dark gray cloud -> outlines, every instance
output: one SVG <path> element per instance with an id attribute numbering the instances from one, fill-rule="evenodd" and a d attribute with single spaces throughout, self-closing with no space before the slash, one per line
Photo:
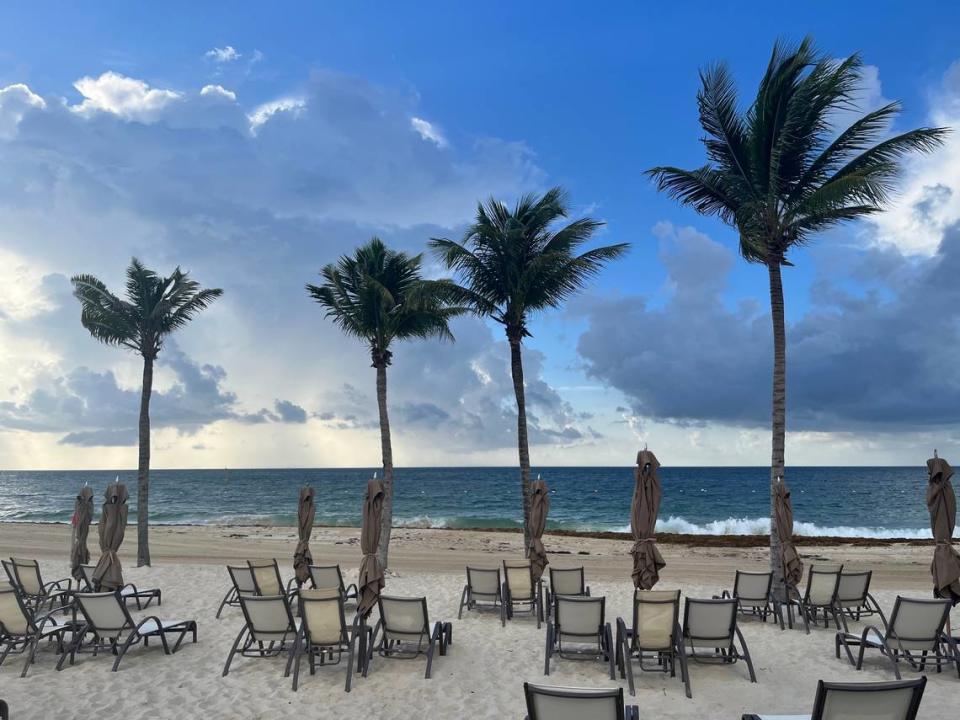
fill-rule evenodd
<path id="1" fill-rule="evenodd" d="M 290 423 L 298 423 L 302 424 L 307 422 L 307 413 L 305 409 L 298 405 L 288 400 L 277 400 L 275 403 L 275 413 L 280 421 Z"/>
<path id="2" fill-rule="evenodd" d="M 796 430 L 894 430 L 905 427 L 951 425 L 960 422 L 960 328 L 957 311 L 960 306 L 960 225 L 946 231 L 936 255 L 926 259 L 906 259 L 893 249 L 840 249 L 830 252 L 830 269 L 812 286 L 809 312 L 788 327 L 788 392 L 789 428 Z M 667 232 L 662 238 L 661 259 L 667 268 L 672 295 L 665 305 L 652 307 L 644 297 L 597 298 L 580 305 L 590 324 L 577 345 L 591 374 L 625 392 L 639 415 L 682 423 L 720 422 L 746 426 L 763 426 L 769 422 L 772 343 L 768 310 L 753 301 L 731 307 L 723 300 L 735 256 L 731 251 L 690 228 Z M 789 289 L 789 268 L 784 279 Z"/>

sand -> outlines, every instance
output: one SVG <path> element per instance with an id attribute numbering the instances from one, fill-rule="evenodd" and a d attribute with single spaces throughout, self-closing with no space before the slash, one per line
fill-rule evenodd
<path id="1" fill-rule="evenodd" d="M 488 566 L 520 555 L 521 539 L 516 533 L 394 529 L 387 593 L 428 597 L 431 620 L 452 620 L 455 641 L 447 657 L 436 657 L 431 681 L 423 679 L 424 662 L 375 658 L 368 679 L 356 678 L 352 693 L 343 693 L 343 668 L 319 668 L 316 676 L 302 675 L 300 691 L 294 693 L 283 676 L 283 660 L 236 659 L 228 677 L 220 676 L 230 645 L 243 624 L 239 609 L 227 609 L 219 621 L 213 615 L 229 583 L 223 564 L 250 558 L 278 557 L 285 578 L 289 577 L 296 538 L 294 528 L 170 527 L 152 529 L 153 567 L 134 568 L 135 533 L 131 527 L 122 555 L 128 582 L 164 589 L 164 605 L 133 615 L 156 614 L 165 619 L 195 618 L 199 623 L 199 642 L 167 658 L 158 647 L 132 650 L 114 675 L 109 658 L 84 656 L 58 674 L 52 650 L 43 651 L 26 679 L 18 678 L 22 662 L 15 657 L 0 668 L 0 694 L 11 706 L 13 718 L 76 717 L 243 719 L 301 717 L 443 718 L 448 717 L 523 718 L 522 682 L 593 687 L 627 686 L 625 681 L 610 682 L 601 664 L 555 660 L 549 679 L 543 676 L 544 630 L 537 630 L 532 619 L 518 617 L 502 630 L 496 617 L 469 613 L 456 620 L 465 564 Z M 833 631 L 781 631 L 772 624 L 744 621 L 740 624 L 757 668 L 758 684 L 750 684 L 745 666 L 719 667 L 691 664 L 692 700 L 686 699 L 680 680 L 638 672 L 636 698 L 643 718 L 739 718 L 743 712 L 809 713 L 817 680 L 889 681 L 893 674 L 875 654 L 860 673 L 834 656 Z M 852 567 L 873 569 L 875 596 L 888 613 L 897 594 L 930 597 L 929 547 L 875 545 L 800 547 L 804 561 L 843 562 Z M 629 543 L 621 540 L 546 536 L 545 542 L 555 567 L 584 565 L 594 595 L 606 595 L 608 620 L 630 616 Z M 766 562 L 763 548 L 700 547 L 664 543 L 660 546 L 667 563 L 659 588 L 679 587 L 687 597 L 708 597 L 731 585 L 734 569 L 762 568 Z M 69 530 L 68 526 L 0 524 L 0 555 L 38 557 L 48 580 L 65 575 Z M 341 562 L 348 582 L 354 581 L 360 557 L 356 529 L 316 528 L 312 542 L 316 562 Z M 955 673 L 930 674 L 919 717 L 940 718 L 952 716 L 960 683 Z"/>

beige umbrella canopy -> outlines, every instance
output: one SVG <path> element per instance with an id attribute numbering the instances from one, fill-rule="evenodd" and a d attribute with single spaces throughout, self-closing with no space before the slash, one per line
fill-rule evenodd
<path id="1" fill-rule="evenodd" d="M 631 507 L 631 527 L 634 543 L 631 553 L 633 557 L 633 565 L 632 578 L 637 589 L 651 590 L 659 580 L 659 572 L 666 564 L 656 545 L 654 533 L 662 495 L 660 483 L 657 473 L 659 462 L 651 451 L 645 449 L 637 454 L 637 466 L 634 470 L 635 480 L 635 487 Z"/>
<path id="2" fill-rule="evenodd" d="M 357 611 L 364 619 L 368 616 L 377 602 L 380 592 L 384 586 L 384 574 L 376 555 L 380 539 L 380 529 L 382 509 L 384 498 L 383 482 L 374 478 L 368 482 L 362 510 L 361 551 L 363 555 L 359 572 L 359 598 Z"/>
<path id="3" fill-rule="evenodd" d="M 784 580 L 789 586 L 797 587 L 802 580 L 803 572 L 803 564 L 799 557 L 793 541 L 793 514 L 790 490 L 782 478 L 777 481 L 774 492 L 774 511 L 776 522 L 776 527 L 780 548 L 780 560 L 783 571 Z"/>
<path id="4" fill-rule="evenodd" d="M 529 554 L 534 582 L 540 579 L 548 563 L 545 548 L 542 541 L 542 537 L 545 529 L 550 502 L 547 484 L 539 478 L 531 484 L 530 513 L 529 517 L 530 525 L 530 535 Z"/>
<path id="5" fill-rule="evenodd" d="M 930 514 L 931 526 L 936 544 L 931 570 L 934 586 L 934 594 L 938 597 L 949 599 L 954 606 L 960 603 L 960 556 L 950 543 L 956 523 L 956 499 L 950 478 L 954 472 L 947 461 L 936 456 L 927 461 L 929 480 L 926 496 L 926 503 Z"/>
<path id="6" fill-rule="evenodd" d="M 71 575 L 78 580 L 82 580 L 82 573 L 79 566 L 89 563 L 90 553 L 87 544 L 88 535 L 93 513 L 93 490 L 88 486 L 84 486 L 76 498 L 75 503 L 75 509 L 72 520 L 73 528 L 71 548 Z"/>
<path id="7" fill-rule="evenodd" d="M 315 517 L 315 490 L 309 486 L 302 486 L 299 492 L 298 513 L 298 527 L 299 541 L 295 550 L 293 563 L 297 581 L 300 586 L 309 579 L 309 566 L 313 561 L 309 544 Z"/>
<path id="8" fill-rule="evenodd" d="M 103 591 L 113 591 L 123 586 L 122 567 L 117 553 L 123 541 L 127 522 L 128 509 L 127 505 L 128 493 L 124 484 L 118 482 L 107 486 L 102 512 L 98 527 L 101 552 L 101 556 L 93 573 L 93 581 L 96 588 Z"/>

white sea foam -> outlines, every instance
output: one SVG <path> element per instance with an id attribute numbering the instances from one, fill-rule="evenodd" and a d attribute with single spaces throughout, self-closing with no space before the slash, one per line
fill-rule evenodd
<path id="1" fill-rule="evenodd" d="M 657 532 L 702 535 L 743 535 L 768 534 L 770 530 L 770 518 L 729 518 L 698 524 L 689 521 L 682 517 L 671 516 L 657 521 Z M 852 538 L 863 537 L 883 539 L 896 538 L 929 539 L 933 536 L 928 528 L 884 528 L 857 526 L 822 526 L 811 523 L 797 521 L 794 525 L 794 532 L 798 535 L 812 537 L 822 536 Z M 629 526 L 625 526 L 620 532 L 630 532 Z"/>

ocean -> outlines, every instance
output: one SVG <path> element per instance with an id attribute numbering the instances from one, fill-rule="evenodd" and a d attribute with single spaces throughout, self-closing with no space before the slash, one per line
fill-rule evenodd
<path id="1" fill-rule="evenodd" d="M 226 470 L 155 470 L 151 472 L 150 522 L 160 524 L 295 524 L 298 488 L 308 483 L 316 489 L 317 525 L 359 526 L 364 488 L 375 469 L 232 469 Z M 796 533 L 810 536 L 930 538 L 924 495 L 927 479 L 924 467 L 793 467 L 786 472 L 792 490 Z M 416 527 L 485 528 L 520 528 L 519 469 L 510 467 L 485 468 L 400 468 L 395 470 L 395 526 Z M 668 467 L 659 470 L 664 494 L 657 531 L 699 534 L 753 534 L 769 532 L 769 469 L 761 467 L 682 468 Z M 632 467 L 548 467 L 534 469 L 549 485 L 551 496 L 548 529 L 629 532 L 629 511 L 633 486 Z M 97 518 L 105 486 L 118 475 L 129 491 L 130 522 L 136 518 L 136 471 L 0 471 L 0 521 L 69 522 L 75 496 L 85 483 L 94 488 Z"/>

